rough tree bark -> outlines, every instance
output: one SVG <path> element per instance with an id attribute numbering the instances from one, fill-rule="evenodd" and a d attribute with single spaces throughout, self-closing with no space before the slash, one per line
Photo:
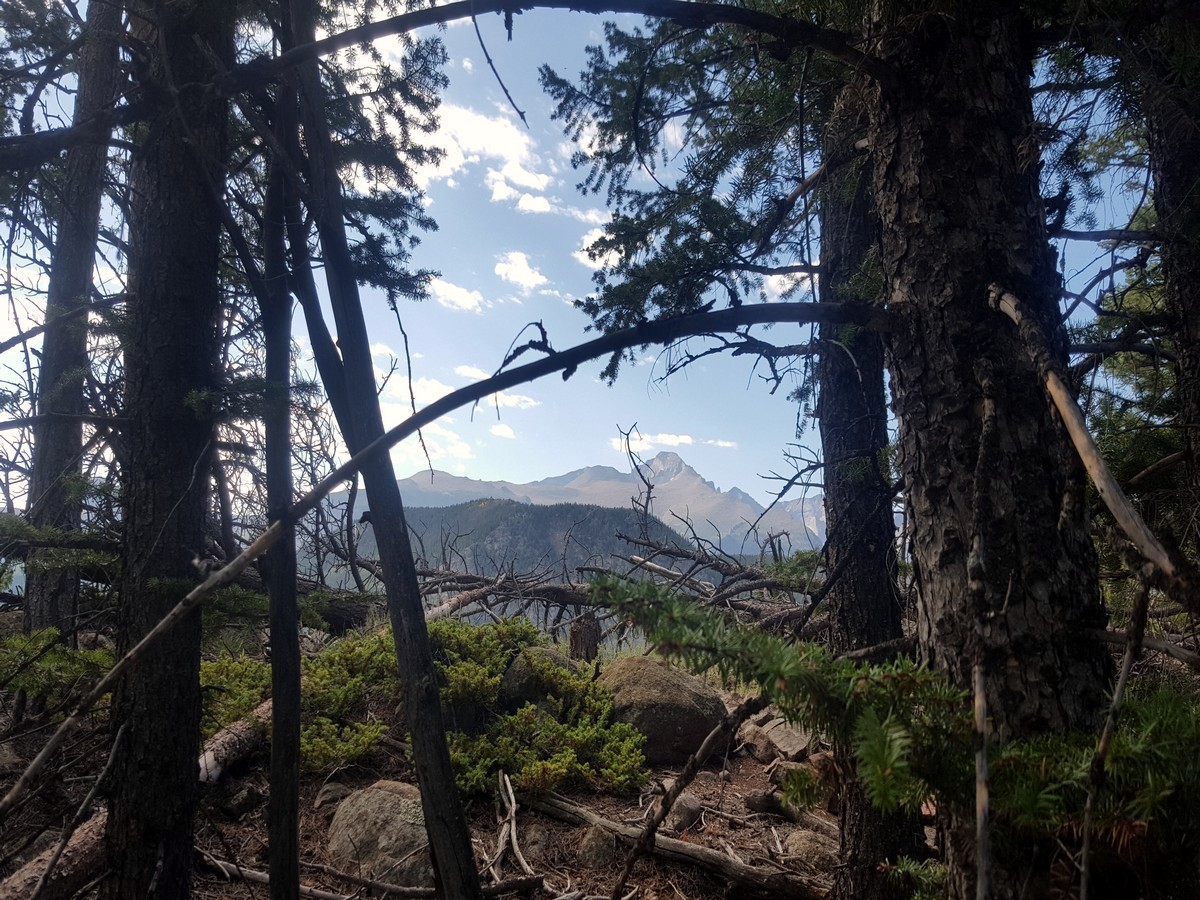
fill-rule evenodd
<path id="1" fill-rule="evenodd" d="M 1132 68 L 1139 77 L 1148 133 L 1150 166 L 1154 181 L 1154 205 L 1162 240 L 1160 248 L 1164 292 L 1168 311 L 1176 320 L 1176 388 L 1180 405 L 1179 418 L 1185 441 L 1190 486 L 1194 500 L 1200 497 L 1200 82 L 1194 74 L 1194 56 L 1200 41 L 1200 7 L 1179 4 L 1134 45 L 1136 62 Z"/>
<path id="2" fill-rule="evenodd" d="M 271 669 L 273 699 L 268 823 L 270 856 L 269 873 L 272 900 L 299 900 L 299 808 L 301 705 L 301 666 L 298 625 L 296 538 L 295 524 L 289 523 L 279 541 L 267 553 L 264 572 L 270 598 Z M 270 520 L 280 519 L 293 502 L 290 393 L 292 306 L 286 270 L 284 160 L 271 160 L 264 216 L 265 295 L 260 299 L 266 359 L 265 459 Z M 294 130 L 296 92 L 291 79 L 280 85 L 281 98 L 276 105 L 275 135 L 282 136 Z"/>
<path id="3" fill-rule="evenodd" d="M 40 414 L 34 425 L 28 514 L 31 524 L 67 530 L 79 529 L 83 501 L 79 493 L 81 468 L 83 390 L 89 362 L 87 352 L 87 314 L 63 316 L 89 304 L 100 208 L 108 151 L 106 134 L 93 143 L 76 145 L 68 152 L 47 299 L 36 412 Z M 110 0 L 88 4 L 84 43 L 79 54 L 78 82 L 73 115 L 75 122 L 86 121 L 113 101 L 119 78 L 117 58 L 121 26 L 121 0 Z M 25 631 L 56 627 L 65 633 L 73 630 L 78 598 L 79 574 L 70 570 L 39 570 L 36 557 L 50 554 L 34 553 L 27 560 Z"/>
<path id="4" fill-rule="evenodd" d="M 1083 472 L 1012 324 L 988 308 L 988 284 L 996 282 L 1020 296 L 1061 357 L 1065 341 L 1058 320 L 1058 279 L 1047 242 L 1038 183 L 1038 148 L 1031 107 L 1031 47 L 1024 45 L 1018 9 L 1001 2 L 946 2 L 930 5 L 896 1 L 875 5 L 872 33 L 881 35 L 876 50 L 900 77 L 897 89 L 873 91 L 869 134 L 875 202 L 882 223 L 882 266 L 889 312 L 894 316 L 889 359 L 911 529 L 911 550 L 918 591 L 918 635 L 922 656 L 962 687 L 970 687 L 973 663 L 982 664 L 989 716 L 1000 738 L 1020 737 L 1096 724 L 1103 710 L 1110 665 L 1088 633 L 1105 625 L 1085 504 Z M 973 896 L 975 876 L 973 810 L 948 810 L 947 845 L 954 897 Z M 1035 876 L 1045 861 L 1033 847 L 1013 847 L 993 864 L 992 897 L 1016 897 L 1027 874 Z M 994 427 L 979 464 L 987 399 L 995 406 Z"/>
<path id="5" fill-rule="evenodd" d="M 129 314 L 125 351 L 128 463 L 124 474 L 125 529 L 119 615 L 121 652 L 127 650 L 158 622 L 197 578 L 191 559 L 204 545 L 217 393 L 215 359 L 220 219 L 212 192 L 223 184 L 227 102 L 205 86 L 213 74 L 204 52 L 213 52 L 228 65 L 232 59 L 233 0 L 191 5 L 163 4 L 147 0 L 130 5 L 131 28 L 142 61 L 141 89 L 155 101 L 154 115 L 133 158 L 130 219 Z M 186 898 L 190 895 L 200 707 L 199 675 L 200 619 L 198 611 L 154 646 L 120 683 L 113 702 L 116 723 L 128 723 L 124 751 L 117 757 L 107 830 L 109 862 L 114 876 L 103 887 L 107 898 Z"/>
<path id="6" fill-rule="evenodd" d="M 878 332 L 825 323 L 819 329 L 820 351 L 816 374 L 820 393 L 817 412 L 823 449 L 828 568 L 842 572 L 827 594 L 831 616 L 831 648 L 838 654 L 902 637 L 901 608 L 896 579 L 895 531 L 891 499 L 892 491 L 884 457 L 888 445 L 883 338 Z M 853 147 L 865 130 L 865 80 L 855 79 L 840 90 L 825 130 L 823 155 L 826 171 L 819 198 L 822 273 L 820 289 L 822 301 L 873 304 L 882 301 L 876 226 L 870 206 L 866 160 Z M 879 900 L 901 896 L 900 886 L 879 870 L 879 863 L 917 854 L 917 824 L 912 814 L 882 814 L 872 806 L 858 782 L 850 778 L 843 786 L 840 805 L 841 864 L 834 873 L 833 897 L 860 900 Z M 843 765 L 853 767 L 847 748 L 836 748 Z"/>

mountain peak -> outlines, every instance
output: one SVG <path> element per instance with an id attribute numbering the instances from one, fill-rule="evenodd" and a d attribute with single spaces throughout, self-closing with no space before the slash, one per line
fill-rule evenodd
<path id="1" fill-rule="evenodd" d="M 690 468 L 678 454 L 670 451 L 663 451 L 648 461 L 647 465 L 652 475 L 661 476 L 669 480 L 681 474 Z"/>

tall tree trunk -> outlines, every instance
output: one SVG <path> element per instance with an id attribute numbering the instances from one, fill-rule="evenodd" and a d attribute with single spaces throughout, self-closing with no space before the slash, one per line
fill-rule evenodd
<path id="1" fill-rule="evenodd" d="M 816 373 L 820 392 L 817 412 L 823 449 L 828 569 L 842 572 L 828 593 L 832 622 L 831 645 L 834 652 L 845 652 L 901 637 L 901 609 L 896 579 L 895 532 L 890 487 L 884 456 L 888 445 L 883 343 L 880 333 L 823 323 L 819 332 L 821 350 Z M 822 272 L 819 287 L 824 302 L 873 304 L 882 301 L 876 230 L 868 193 L 870 175 L 853 146 L 865 131 L 864 82 L 858 79 L 841 89 L 826 127 L 823 154 L 826 172 L 819 200 Z M 902 896 L 898 886 L 879 870 L 879 863 L 917 854 L 917 823 L 911 813 L 885 815 L 873 808 L 859 784 L 853 778 L 845 783 L 840 800 L 841 865 L 834 871 L 834 898 L 876 900 Z M 848 749 L 836 748 L 844 765 L 853 766 Z"/>
<path id="2" fill-rule="evenodd" d="M 1141 40 L 1137 55 L 1148 134 L 1150 166 L 1154 181 L 1154 204 L 1162 239 L 1161 250 L 1163 285 L 1168 312 L 1176 318 L 1176 382 L 1179 401 L 1179 423 L 1183 431 L 1193 503 L 1200 500 L 1200 81 L 1195 74 L 1195 54 L 1200 44 L 1200 7 L 1180 4 Z"/>
<path id="3" fill-rule="evenodd" d="M 31 524 L 76 531 L 80 526 L 82 504 L 81 487 L 82 424 L 78 417 L 84 412 L 84 384 L 89 362 L 87 352 L 87 314 L 73 315 L 62 321 L 54 321 L 89 304 L 101 199 L 108 151 L 106 136 L 95 143 L 75 146 L 68 153 L 45 315 L 48 325 L 44 334 L 38 385 L 37 412 L 41 417 L 34 422 L 29 512 Z M 121 25 L 121 0 L 98 0 L 88 6 L 73 118 L 82 123 L 113 102 L 119 75 L 117 59 Z M 65 632 L 74 629 L 79 585 L 79 573 L 62 569 L 48 571 L 38 568 L 38 558 L 49 554 L 33 552 L 26 583 L 25 630 L 55 627 Z"/>
<path id="4" fill-rule="evenodd" d="M 899 76 L 898 89 L 874 92 L 869 139 L 874 162 L 874 196 L 882 227 L 882 263 L 887 301 L 893 318 L 889 359 L 909 512 L 921 654 L 960 686 L 970 687 L 973 664 L 981 665 L 989 716 L 1000 739 L 1095 725 L 1103 709 L 1109 661 L 1088 633 L 1104 624 L 1081 467 L 1046 399 L 1040 379 L 1009 321 L 988 306 L 988 285 L 998 283 L 1017 294 L 1061 357 L 1065 341 L 1058 320 L 1058 280 L 1045 232 L 1038 182 L 1038 148 L 1031 108 L 1031 49 L 1021 42 L 1022 25 L 1009 3 L 965 1 L 928 5 L 896 1 L 877 4 L 878 52 Z M 948 810 L 947 853 L 955 898 L 975 894 L 974 810 Z M 1017 897 L 1025 877 L 1045 863 L 1031 847 L 1009 846 L 1007 857 L 993 861 L 991 897 Z"/>
<path id="5" fill-rule="evenodd" d="M 216 346 L 220 220 L 213 192 L 223 184 L 227 102 L 205 86 L 214 74 L 203 50 L 231 62 L 233 3 L 221 1 L 187 5 L 140 2 L 131 5 L 131 26 L 144 54 L 143 89 L 159 101 L 134 157 L 130 219 L 129 323 L 125 349 L 128 462 L 125 473 L 125 540 L 120 602 L 120 650 L 127 650 L 161 619 L 197 577 L 191 561 L 204 542 L 217 399 Z M 116 764 L 107 833 L 109 860 L 114 876 L 105 885 L 110 898 L 186 898 L 190 895 L 200 707 L 199 677 L 200 621 L 198 611 L 156 644 L 120 683 L 115 698 L 115 720 L 128 726 Z"/>
<path id="6" fill-rule="evenodd" d="M 270 598 L 272 701 L 271 767 L 268 819 L 270 859 L 269 872 L 272 900 L 299 900 L 299 808 L 301 701 L 301 665 L 298 626 L 296 539 L 295 524 L 288 524 L 282 537 L 267 554 L 265 578 Z M 268 501 L 271 520 L 277 519 L 293 502 L 290 383 L 292 302 L 287 283 L 284 219 L 285 209 L 283 160 L 271 160 L 264 216 L 265 276 L 266 296 L 260 299 L 266 357 L 267 407 L 265 413 L 265 455 Z M 293 83 L 289 79 L 280 87 L 281 97 L 276 106 L 275 134 L 282 138 L 294 130 L 296 97 Z"/>
<path id="7" fill-rule="evenodd" d="M 403 685 L 404 705 L 437 883 L 445 896 L 461 900 L 481 897 L 471 838 L 451 766 L 419 585 L 401 498 L 389 453 L 382 453 L 363 465 L 362 472 L 374 525 L 398 663 Z M 340 184 L 330 132 L 324 109 L 324 92 L 315 62 L 300 65 L 301 112 L 308 148 L 312 190 L 311 209 L 324 253 L 328 288 L 343 362 L 338 368 L 327 351 L 321 378 L 340 382 L 341 400 L 332 404 L 349 449 L 354 453 L 384 433 L 367 331 L 345 229 Z M 311 42 L 315 36 L 314 0 L 291 0 L 293 34 L 297 44 Z M 315 346 L 321 335 L 309 334 Z"/>

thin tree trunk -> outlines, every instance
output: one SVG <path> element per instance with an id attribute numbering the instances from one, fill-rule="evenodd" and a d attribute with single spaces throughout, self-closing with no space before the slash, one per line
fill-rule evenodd
<path id="1" fill-rule="evenodd" d="M 215 373 L 220 219 L 213 194 L 223 183 L 227 102 L 205 86 L 213 76 L 204 48 L 228 62 L 232 59 L 232 3 L 214 2 L 185 7 L 140 1 L 131 7 L 131 27 L 145 54 L 144 90 L 162 99 L 134 156 L 130 218 L 129 316 L 125 350 L 128 462 L 125 472 L 125 540 L 119 614 L 121 652 L 128 649 L 154 626 L 197 579 L 191 559 L 203 546 L 208 510 L 217 382 Z M 114 697 L 114 719 L 127 725 L 124 749 L 117 759 L 106 835 L 112 877 L 102 890 L 110 899 L 190 897 L 200 706 L 199 676 L 200 618 L 197 610 L 153 647 L 119 684 Z"/>
<path id="2" fill-rule="evenodd" d="M 1183 433 L 1193 503 L 1200 499 L 1200 82 L 1191 74 L 1200 36 L 1200 10 L 1194 4 L 1179 6 L 1144 38 L 1139 49 L 1142 90 L 1149 140 L 1150 167 L 1154 180 L 1154 203 L 1160 233 L 1163 286 L 1168 312 L 1176 318 L 1176 386 L 1179 402 L 1179 423 Z"/>
<path id="3" fill-rule="evenodd" d="M 268 813 L 271 900 L 296 900 L 299 896 L 299 823 L 301 680 L 296 571 L 295 525 L 290 523 L 265 559 L 265 573 L 270 599 L 271 668 L 273 697 L 269 808 Z M 261 300 L 266 359 L 265 461 L 270 519 L 277 520 L 293 501 L 290 384 L 292 302 L 287 283 L 285 250 L 283 160 L 272 160 L 264 214 L 265 280 L 267 295 Z M 280 86 L 282 97 L 276 105 L 276 134 L 287 134 L 295 128 L 295 90 L 290 80 Z"/>
<path id="4" fill-rule="evenodd" d="M 66 315 L 89 303 L 100 209 L 108 151 L 106 135 L 96 142 L 73 147 L 67 155 L 65 179 L 62 188 L 61 211 L 47 295 L 46 318 L 38 385 L 37 417 L 33 427 L 33 448 L 28 515 L 32 524 L 70 530 L 80 528 L 82 504 L 81 485 L 82 423 L 84 384 L 89 362 L 87 352 L 87 315 Z M 121 26 L 121 0 L 98 0 L 89 4 L 73 114 L 75 122 L 85 121 L 113 102 L 119 78 L 117 58 Z M 26 586 L 25 631 L 54 627 L 73 634 L 79 587 L 79 573 L 62 569 L 47 571 L 36 566 L 37 558 L 50 554 L 32 552 Z"/>
<path id="5" fill-rule="evenodd" d="M 842 572 L 828 592 L 832 623 L 831 648 L 839 654 L 902 637 L 901 607 L 896 578 L 896 552 L 890 481 L 885 456 L 888 445 L 883 340 L 878 332 L 823 323 L 819 330 L 820 350 L 817 371 L 819 402 L 817 413 L 823 447 L 828 569 Z M 876 225 L 869 202 L 870 172 L 853 147 L 865 130 L 864 80 L 855 80 L 841 88 L 825 130 L 824 157 L 826 169 L 819 205 L 821 241 L 821 300 L 829 302 L 876 304 L 882 300 Z M 833 896 L 847 900 L 879 900 L 902 896 L 901 887 L 879 870 L 881 863 L 919 854 L 915 816 L 904 813 L 884 815 L 872 806 L 856 779 L 845 782 L 840 800 L 841 865 L 835 870 Z M 846 747 L 835 749 L 843 765 L 852 770 L 854 761 Z"/>
<path id="6" fill-rule="evenodd" d="M 874 160 L 874 197 L 881 220 L 883 281 L 893 322 L 889 358 L 895 409 L 900 431 L 900 466 L 906 482 L 914 572 L 918 589 L 918 637 L 922 656 L 961 687 L 970 688 L 973 664 L 982 668 L 989 721 L 1002 739 L 1095 726 L 1103 712 L 1110 665 L 1089 634 L 1104 624 L 1080 464 L 1010 321 L 988 308 L 988 284 L 996 282 L 1020 295 L 1060 356 L 1065 345 L 1058 318 L 1058 283 L 1053 254 L 1048 247 L 1038 186 L 1038 146 L 1031 108 L 1031 48 L 1021 44 L 1023 25 L 1008 3 L 949 1 L 938 8 L 898 1 L 877 4 L 874 32 L 888 35 L 876 49 L 900 76 L 898 89 L 873 93 L 869 141 Z M 947 858 L 956 899 L 975 894 L 974 810 L 949 809 L 947 824 Z M 1037 848 L 1009 843 L 1004 856 L 993 861 L 991 897 L 1017 897 L 1026 876 L 1036 877 L 1047 863 Z M 994 408 L 990 438 L 983 442 L 985 411 Z"/>
<path id="7" fill-rule="evenodd" d="M 383 572 L 390 621 L 403 685 L 406 717 L 411 733 L 414 760 L 437 881 L 447 897 L 464 900 L 481 896 L 471 839 L 451 767 L 418 580 L 401 498 L 389 454 L 380 454 L 362 467 Z M 312 211 L 324 253 L 330 298 L 340 346 L 344 414 L 339 423 L 352 453 L 384 433 L 367 333 L 342 213 L 341 190 L 329 128 L 324 111 L 324 93 L 315 62 L 300 66 L 301 106 L 313 183 Z M 291 0 L 294 42 L 301 44 L 314 40 L 315 24 L 312 0 Z"/>

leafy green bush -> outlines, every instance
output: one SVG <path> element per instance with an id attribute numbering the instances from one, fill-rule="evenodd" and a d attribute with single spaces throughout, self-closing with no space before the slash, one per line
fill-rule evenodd
<path id="1" fill-rule="evenodd" d="M 358 759 L 371 752 L 381 736 L 387 732 L 388 726 L 378 722 L 354 722 L 340 726 L 326 717 L 318 716 L 302 727 L 300 742 L 302 768 L 314 772 L 325 772 Z"/>
<path id="2" fill-rule="evenodd" d="M 203 690 L 201 728 L 202 738 L 206 739 L 221 729 L 243 717 L 260 704 L 269 695 L 271 684 L 271 671 L 267 663 L 241 655 L 235 657 L 223 653 L 214 660 L 201 660 L 200 677 Z"/>
<path id="3" fill-rule="evenodd" d="M 52 628 L 34 632 L 29 635 L 17 634 L 0 640 L 0 684 L 7 690 L 24 690 L 28 695 L 44 697 L 48 705 L 53 706 L 64 700 L 79 686 L 88 687 L 114 664 L 113 652 L 104 649 L 80 650 L 70 648 L 59 641 L 60 631 Z"/>
<path id="4" fill-rule="evenodd" d="M 628 794 L 645 782 L 643 747 L 645 737 L 630 725 L 611 722 L 612 696 L 587 674 L 576 674 L 541 656 L 527 657 L 548 697 L 542 706 L 528 703 L 515 713 L 498 718 L 485 734 L 473 737 L 457 733 L 450 737 L 452 759 L 458 772 L 457 781 L 464 794 L 487 793 L 495 789 L 497 771 L 505 771 L 519 789 L 538 793 L 572 786 Z"/>

